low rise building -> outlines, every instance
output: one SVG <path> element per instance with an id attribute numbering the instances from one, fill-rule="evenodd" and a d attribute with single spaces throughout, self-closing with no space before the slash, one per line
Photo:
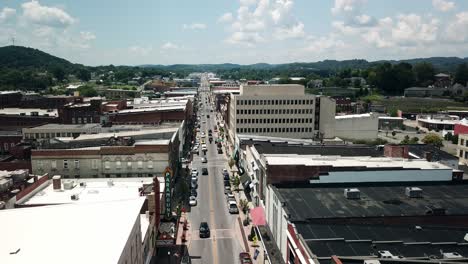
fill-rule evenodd
<path id="1" fill-rule="evenodd" d="M 404 123 L 404 118 L 402 117 L 378 116 L 378 129 L 385 130 L 387 130 L 400 129 L 404 127 L 403 121 Z"/>
<path id="2" fill-rule="evenodd" d="M 454 131 L 455 127 L 455 125 L 460 123 L 459 117 L 457 116 L 448 115 L 440 114 L 434 114 L 432 115 L 418 115 L 416 119 L 417 123 L 419 127 L 428 129 L 429 131 L 434 130 L 439 130 Z"/>
<path id="3" fill-rule="evenodd" d="M 36 126 L 51 123 L 59 123 L 59 118 L 58 114 L 57 109 L 43 109 L 27 108 L 29 109 L 21 108 L 4 108 L 0 110 L 0 123 L 3 130 L 19 130 L 26 127 Z"/>
<path id="4" fill-rule="evenodd" d="M 335 125 L 335 136 L 345 139 L 352 140 L 375 140 L 378 136 L 378 129 L 379 117 L 371 113 L 366 114 L 344 115 L 335 117 L 336 124 Z"/>

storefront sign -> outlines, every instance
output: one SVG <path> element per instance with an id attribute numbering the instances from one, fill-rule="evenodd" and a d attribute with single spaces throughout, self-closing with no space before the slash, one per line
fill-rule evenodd
<path id="1" fill-rule="evenodd" d="M 165 216 L 166 218 L 170 218 L 171 216 L 171 185 L 170 187 L 172 175 L 172 170 L 168 167 L 167 167 L 164 173 L 165 181 L 165 189 L 164 193 L 165 201 Z"/>

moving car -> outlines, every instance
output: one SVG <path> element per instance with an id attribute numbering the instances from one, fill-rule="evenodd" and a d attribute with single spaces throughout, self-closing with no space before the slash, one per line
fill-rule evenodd
<path id="1" fill-rule="evenodd" d="M 253 263 L 249 253 L 245 252 L 243 252 L 239 254 L 239 256 L 240 264 L 251 264 Z"/>
<path id="2" fill-rule="evenodd" d="M 198 183 L 195 181 L 191 181 L 191 188 L 194 189 L 198 188 Z"/>
<path id="3" fill-rule="evenodd" d="M 229 173 L 227 169 L 223 169 L 223 172 L 222 170 L 223 175 L 228 175 L 229 177 Z"/>
<path id="4" fill-rule="evenodd" d="M 218 153 L 219 154 L 223 154 L 223 152 L 221 148 L 219 148 L 217 149 Z"/>
<path id="5" fill-rule="evenodd" d="M 236 201 L 235 198 L 234 194 L 230 193 L 226 194 L 227 198 L 228 203 L 230 201 L 234 201 L 235 202 Z"/>
<path id="6" fill-rule="evenodd" d="M 203 163 L 207 163 L 207 158 L 206 157 L 202 157 L 201 162 Z"/>
<path id="7" fill-rule="evenodd" d="M 210 231 L 209 226 L 207 222 L 201 222 L 200 224 L 199 233 L 199 237 L 202 238 L 209 238 L 210 236 Z"/>
<path id="8" fill-rule="evenodd" d="M 229 201 L 228 204 L 228 209 L 230 214 L 238 214 L 239 212 L 239 210 L 235 201 Z"/>
<path id="9" fill-rule="evenodd" d="M 202 175 L 208 175 L 208 169 L 206 168 L 202 168 Z"/>
<path id="10" fill-rule="evenodd" d="M 189 201 L 189 205 L 192 206 L 196 206 L 197 204 L 197 202 L 196 197 L 192 196 L 190 196 Z"/>

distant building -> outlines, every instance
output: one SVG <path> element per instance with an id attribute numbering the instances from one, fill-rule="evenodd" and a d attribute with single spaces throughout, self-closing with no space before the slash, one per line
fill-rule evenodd
<path id="1" fill-rule="evenodd" d="M 241 85 L 240 95 L 232 95 L 229 102 L 230 112 L 229 123 L 230 137 L 235 139 L 235 134 L 267 135 L 278 137 L 303 138 L 313 138 L 317 137 L 326 138 L 333 138 L 335 127 L 334 117 L 335 111 L 335 101 L 327 97 L 306 94 L 302 85 L 290 84 L 288 85 Z"/>
<path id="2" fill-rule="evenodd" d="M 356 140 L 375 140 L 378 136 L 378 129 L 379 117 L 376 115 L 371 113 L 369 114 L 362 114 L 346 115 L 336 116 L 335 119 L 336 122 L 335 127 L 335 136 L 343 139 Z"/>
<path id="3" fill-rule="evenodd" d="M 314 79 L 316 80 L 310 80 L 307 85 L 310 88 L 319 88 L 323 87 L 323 80 L 319 79 Z"/>
<path id="4" fill-rule="evenodd" d="M 2 129 L 7 130 L 18 130 L 27 127 L 36 126 L 45 124 L 50 123 L 59 123 L 60 120 L 58 114 L 57 109 L 43 109 L 27 108 L 29 109 L 21 108 L 4 108 L 0 110 L 0 122 Z"/>
<path id="5" fill-rule="evenodd" d="M 418 115 L 416 120 L 419 127 L 421 127 L 425 128 L 429 130 L 439 130 L 454 131 L 455 127 L 455 125 L 460 123 L 460 119 L 456 116 L 440 114 L 428 114 L 426 115 Z"/>
<path id="6" fill-rule="evenodd" d="M 18 107 L 22 97 L 22 93 L 19 91 L 1 91 L 0 94 L 0 106 L 1 108 L 10 107 Z"/>
<path id="7" fill-rule="evenodd" d="M 380 116 L 378 118 L 378 129 L 386 130 L 401 129 L 404 125 L 404 118 L 400 117 Z"/>
<path id="8" fill-rule="evenodd" d="M 434 86 L 438 88 L 449 88 L 451 85 L 451 77 L 449 74 L 439 73 L 434 76 L 435 80 Z"/>
<path id="9" fill-rule="evenodd" d="M 411 87 L 405 89 L 404 94 L 405 97 L 439 97 L 444 95 L 445 93 L 449 93 L 449 90 L 445 88 L 443 89 L 427 87 Z"/>

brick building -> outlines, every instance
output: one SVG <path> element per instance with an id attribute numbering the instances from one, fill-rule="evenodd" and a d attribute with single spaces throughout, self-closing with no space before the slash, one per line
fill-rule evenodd
<path id="1" fill-rule="evenodd" d="M 50 123 L 58 123 L 59 121 L 58 114 L 56 109 L 34 109 L 12 108 L 4 108 L 0 110 L 0 123 L 2 127 L 2 130 L 18 130 L 27 127 L 37 126 Z"/>

